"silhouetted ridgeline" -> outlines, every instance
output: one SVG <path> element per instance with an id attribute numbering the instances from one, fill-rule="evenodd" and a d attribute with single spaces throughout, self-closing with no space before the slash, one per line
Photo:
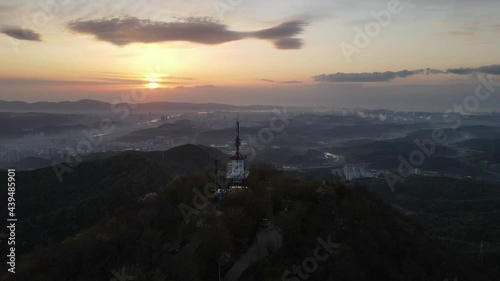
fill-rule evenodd
<path id="1" fill-rule="evenodd" d="M 0 101 L 0 111 L 11 112 L 65 112 L 70 113 L 93 112 L 107 112 L 111 111 L 112 105 L 111 103 L 88 99 L 73 102 L 69 101 L 57 102 L 39 102 L 31 103 L 16 101 Z M 263 110 L 276 108 L 272 106 L 262 106 L 258 105 L 252 106 L 237 106 L 212 103 L 186 103 L 164 102 L 153 102 L 149 103 L 141 103 L 137 110 L 146 112 L 151 111 L 156 111 L 175 110 L 179 111 L 186 110 L 244 110 L 259 109 Z M 119 104 L 114 106 L 117 107 L 121 105 Z"/>

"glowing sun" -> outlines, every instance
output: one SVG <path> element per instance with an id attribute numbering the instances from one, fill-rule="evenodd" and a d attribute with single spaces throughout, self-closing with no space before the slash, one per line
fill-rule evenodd
<path id="1" fill-rule="evenodd" d="M 147 82 L 146 87 L 150 89 L 155 89 L 159 87 L 160 87 L 159 80 L 159 75 L 155 73 L 149 73 L 146 78 Z"/>
<path id="2" fill-rule="evenodd" d="M 151 83 L 147 84 L 147 87 L 151 89 L 155 89 L 159 87 L 159 84 L 157 83 Z"/>

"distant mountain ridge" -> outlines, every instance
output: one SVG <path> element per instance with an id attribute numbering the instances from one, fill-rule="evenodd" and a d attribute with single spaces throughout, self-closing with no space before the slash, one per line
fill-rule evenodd
<path id="1" fill-rule="evenodd" d="M 113 105 L 114 107 L 126 104 L 122 103 L 114 105 L 111 103 L 88 99 L 76 101 L 46 102 L 37 102 L 31 103 L 19 101 L 4 101 L 0 100 L 0 112 L 73 112 L 92 111 L 96 112 L 105 111 L 110 111 Z M 276 106 L 250 105 L 252 106 L 240 106 L 224 104 L 208 103 L 190 103 L 168 102 L 149 102 L 147 103 L 142 103 L 137 106 L 137 110 L 142 111 L 184 110 L 229 110 L 244 109 L 248 110 L 255 109 L 272 109 Z"/>

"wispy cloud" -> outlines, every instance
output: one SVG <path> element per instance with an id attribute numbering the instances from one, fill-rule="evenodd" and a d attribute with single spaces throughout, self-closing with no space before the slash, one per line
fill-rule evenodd
<path id="1" fill-rule="evenodd" d="M 279 81 L 268 79 L 260 79 L 260 81 L 262 81 L 271 83 L 275 83 L 290 84 L 300 84 L 303 82 L 296 80 Z"/>
<path id="2" fill-rule="evenodd" d="M 66 80 L 46 79 L 26 78 L 22 78 L 0 77 L 0 83 L 5 86 L 24 86 L 28 87 L 35 86 L 108 86 L 141 86 L 151 82 L 145 77 L 126 77 L 112 76 L 108 77 L 104 76 L 91 76 L 80 80 Z M 158 83 L 164 85 L 187 85 L 191 84 L 193 79 L 189 79 L 180 77 L 158 77 Z"/>
<path id="3" fill-rule="evenodd" d="M 494 31 L 500 31 L 500 24 L 492 24 L 494 25 L 490 25 L 490 29 Z"/>
<path id="4" fill-rule="evenodd" d="M 303 45 L 302 39 L 294 37 L 303 32 L 306 22 L 298 20 L 286 22 L 274 27 L 257 31 L 243 32 L 230 30 L 227 25 L 221 23 L 210 18 L 189 18 L 182 21 L 166 22 L 161 22 L 148 20 L 144 20 L 133 17 L 125 17 L 123 18 L 106 18 L 98 20 L 91 20 L 75 21 L 68 24 L 68 28 L 72 31 L 77 33 L 94 35 L 98 40 L 108 42 L 118 46 L 122 46 L 134 43 L 150 43 L 174 41 L 184 41 L 203 44 L 214 45 L 251 38 L 271 41 L 277 49 L 300 49 Z"/>
<path id="5" fill-rule="evenodd" d="M 472 36 L 480 33 L 489 32 L 487 33 L 494 31 L 492 32 L 500 31 L 500 24 L 486 24 L 476 21 L 472 21 L 474 22 L 468 22 L 464 23 L 462 27 L 452 30 L 441 33 L 444 34 L 452 36 Z"/>
<path id="6" fill-rule="evenodd" d="M 188 77 L 175 76 L 169 75 L 165 75 L 154 73 L 150 73 L 148 72 L 140 74 L 141 73 L 127 73 L 111 72 L 97 71 L 92 73 L 91 72 L 90 77 L 98 79 L 107 78 L 113 78 L 132 79 L 136 79 L 152 74 L 154 74 L 156 78 L 164 80 L 187 80 L 192 81 L 197 80 L 196 78 Z"/>
<path id="7" fill-rule="evenodd" d="M 36 41 L 41 41 L 41 37 L 40 34 L 34 31 L 29 29 L 17 28 L 2 28 L 0 32 L 8 36 L 19 40 Z"/>
<path id="8" fill-rule="evenodd" d="M 0 13 L 10 13 L 14 11 L 18 8 L 18 6 L 10 5 L 0 4 Z"/>
<path id="9" fill-rule="evenodd" d="M 470 31 L 450 31 L 445 33 L 446 34 L 454 36 L 470 36 L 474 35 L 474 32 Z"/>

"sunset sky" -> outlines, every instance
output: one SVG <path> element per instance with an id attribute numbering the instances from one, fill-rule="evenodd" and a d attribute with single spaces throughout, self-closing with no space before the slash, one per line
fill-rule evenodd
<path id="1" fill-rule="evenodd" d="M 463 0 L 419 0 L 395 2 L 384 0 L 280 0 L 141 0 L 88 0 L 1 0 L 0 5 L 0 99 L 33 102 L 90 99 L 113 101 L 121 94 L 135 88 L 148 89 L 148 101 L 214 102 L 233 104 L 269 104 L 377 107 L 382 108 L 403 108 L 409 104 L 417 108 L 443 109 L 474 92 L 478 74 L 490 74 L 500 82 L 500 0 L 469 1 Z M 369 43 L 361 46 L 354 41 L 359 31 L 368 25 L 380 27 Z M 500 101 L 496 96 L 483 109 L 499 107 Z M 378 23 L 373 14 L 390 15 L 390 20 Z M 357 49 L 348 59 L 345 54 L 346 45 Z M 398 13 L 390 12 L 391 5 Z"/>

